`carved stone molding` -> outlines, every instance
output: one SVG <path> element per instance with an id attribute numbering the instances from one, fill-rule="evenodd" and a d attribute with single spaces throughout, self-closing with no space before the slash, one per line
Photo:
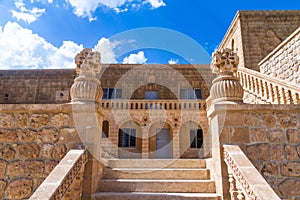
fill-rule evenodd
<path id="1" fill-rule="evenodd" d="M 217 78 L 214 79 L 212 83 L 213 83 L 210 93 L 210 99 L 212 104 L 220 102 L 224 103 L 227 102 L 238 103 L 242 103 L 243 93 L 243 89 L 240 83 L 238 78 L 233 75 L 237 72 L 237 67 L 239 63 L 239 58 L 236 53 L 235 53 L 230 49 L 226 48 L 221 51 L 218 51 L 213 54 L 213 58 L 211 66 L 212 72 L 217 74 Z"/>
<path id="2" fill-rule="evenodd" d="M 76 67 L 76 71 L 79 72 L 79 76 L 75 79 L 70 91 L 72 102 L 100 102 L 103 94 L 100 81 L 96 78 L 96 74 L 100 72 L 101 68 L 100 59 L 100 52 L 94 52 L 90 49 L 83 49 L 80 53 L 76 55 L 75 59 Z"/>

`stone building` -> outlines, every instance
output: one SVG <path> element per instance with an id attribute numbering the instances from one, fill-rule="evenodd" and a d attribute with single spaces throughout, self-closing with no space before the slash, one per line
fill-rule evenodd
<path id="1" fill-rule="evenodd" d="M 100 64 L 100 54 L 86 48 L 75 57 L 76 69 L 46 70 L 0 70 L 0 198 L 7 199 L 204 199 L 300 199 L 300 109 L 299 105 L 300 61 L 300 11 L 238 11 L 218 49 L 214 54 L 211 64 L 179 65 L 148 64 L 144 65 L 118 64 Z"/>

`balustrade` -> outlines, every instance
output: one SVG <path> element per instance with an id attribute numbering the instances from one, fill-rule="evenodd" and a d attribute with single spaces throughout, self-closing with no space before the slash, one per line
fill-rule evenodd
<path id="1" fill-rule="evenodd" d="M 102 103 L 102 108 L 107 109 L 119 109 L 140 110 L 145 110 L 149 109 L 162 110 L 182 110 L 180 109 L 187 110 L 206 110 L 206 101 L 204 100 L 123 100 L 113 99 L 111 100 L 103 100 Z"/>
<path id="2" fill-rule="evenodd" d="M 249 160 L 239 147 L 235 145 L 223 145 L 224 149 L 224 160 L 227 166 L 228 172 L 229 190 L 232 200 L 270 200 L 270 199 L 274 200 L 278 200 L 280 199 L 270 186 Z"/>
<path id="3" fill-rule="evenodd" d="M 298 104 L 300 101 L 299 96 L 300 92 L 300 88 L 289 84 L 281 80 L 278 80 L 272 77 L 267 76 L 255 71 L 249 69 L 243 68 L 239 68 L 237 74 L 238 77 L 245 91 L 255 96 L 258 102 L 262 102 L 272 104 Z"/>

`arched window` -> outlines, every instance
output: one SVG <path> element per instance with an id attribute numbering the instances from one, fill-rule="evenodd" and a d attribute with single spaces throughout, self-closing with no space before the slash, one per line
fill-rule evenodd
<path id="1" fill-rule="evenodd" d="M 119 129 L 118 144 L 119 147 L 135 147 L 136 145 L 136 129 L 134 128 L 122 128 L 124 129 Z"/>
<path id="2" fill-rule="evenodd" d="M 203 133 L 202 129 L 190 129 L 190 148 L 201 148 L 203 144 Z"/>
<path id="3" fill-rule="evenodd" d="M 108 138 L 109 132 L 109 122 L 107 121 L 103 121 L 102 128 L 102 138 Z"/>

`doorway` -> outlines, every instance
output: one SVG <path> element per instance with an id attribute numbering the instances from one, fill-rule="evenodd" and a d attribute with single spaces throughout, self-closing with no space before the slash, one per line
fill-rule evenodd
<path id="1" fill-rule="evenodd" d="M 170 135 L 170 129 L 156 129 L 156 158 L 170 158 L 171 154 Z"/>

